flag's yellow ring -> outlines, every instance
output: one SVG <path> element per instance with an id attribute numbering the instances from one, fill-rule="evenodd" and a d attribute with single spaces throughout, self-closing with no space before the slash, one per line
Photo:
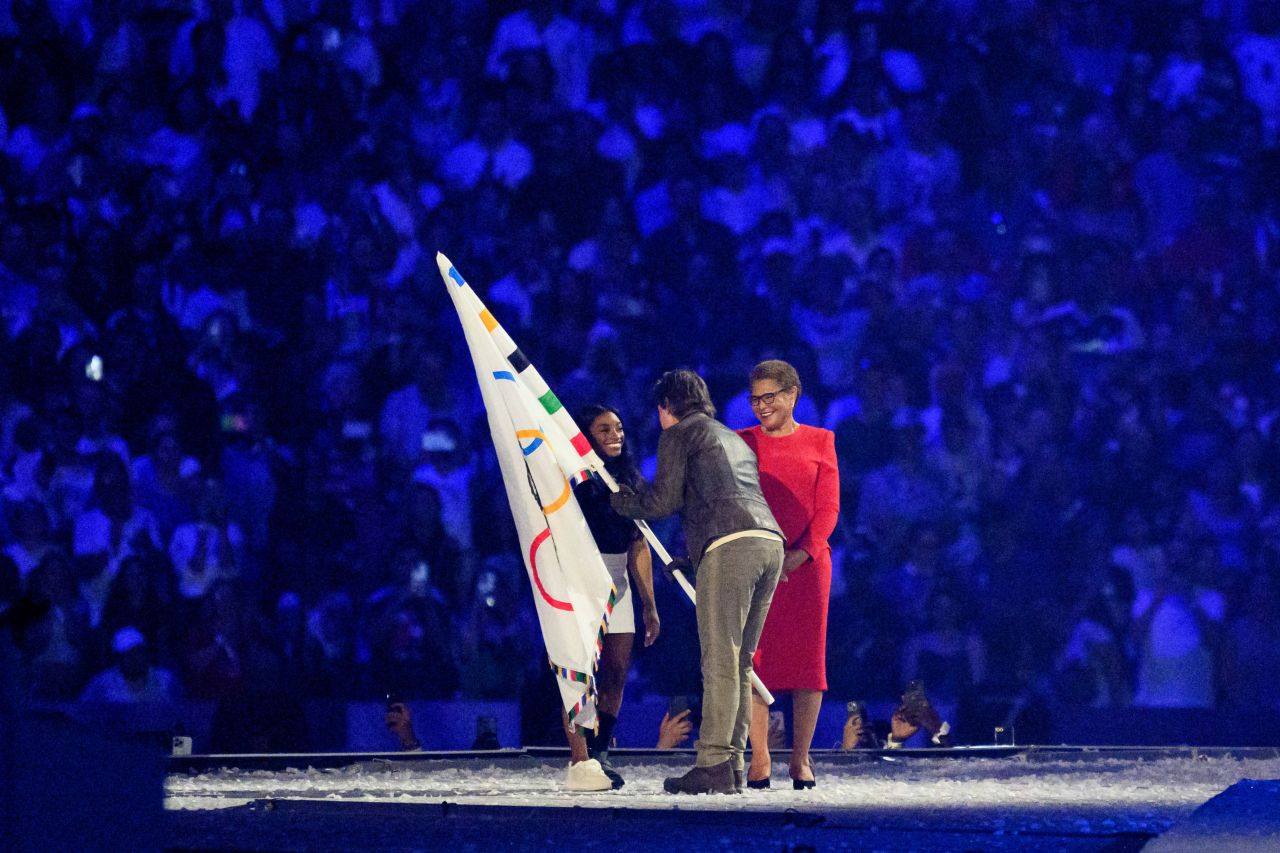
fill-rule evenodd
<path id="1" fill-rule="evenodd" d="M 543 507 L 544 515 L 550 515 L 562 508 L 567 503 L 571 493 L 571 488 L 567 479 L 565 479 L 563 493 L 551 504 Z"/>

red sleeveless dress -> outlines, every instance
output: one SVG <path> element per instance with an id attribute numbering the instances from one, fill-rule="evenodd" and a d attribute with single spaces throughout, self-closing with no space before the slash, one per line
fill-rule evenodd
<path id="1" fill-rule="evenodd" d="M 826 690 L 825 646 L 831 579 L 831 554 L 828 540 L 835 527 L 839 511 L 839 482 L 833 432 L 801 424 L 792 435 L 777 437 L 766 436 L 758 425 L 738 432 L 757 455 L 762 492 L 784 533 L 787 548 L 802 548 L 812 557 L 777 585 L 754 660 L 754 669 L 771 692 L 801 689 Z"/>

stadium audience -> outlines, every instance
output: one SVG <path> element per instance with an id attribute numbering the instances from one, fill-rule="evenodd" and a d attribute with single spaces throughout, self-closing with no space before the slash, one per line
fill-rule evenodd
<path id="1" fill-rule="evenodd" d="M 831 673 L 837 696 L 878 684 L 890 696 L 932 650 L 958 699 L 988 684 L 1092 705 L 1279 706 L 1273 683 L 1280 531 L 1280 393 L 1280 16 L 1274 3 L 1176 3 L 1160 16 L 1130 4 L 1041 0 L 1013 4 L 817 3 L 443 3 L 133 2 L 64 22 L 41 0 L 10 5 L 0 24 L 0 447 L 6 572 L 53 606 L 25 640 L 33 696 L 73 699 L 124 643 L 173 668 L 185 694 L 254 710 L 274 678 L 312 696 L 514 696 L 543 658 L 497 471 L 457 321 L 435 269 L 434 251 L 449 252 L 569 404 L 618 401 L 641 449 L 656 446 L 641 392 L 656 372 L 681 363 L 702 368 L 726 405 L 752 363 L 779 353 L 814 377 L 804 418 L 836 430 L 846 508 L 836 538 Z M 668 637 L 636 669 L 641 682 L 664 686 L 697 650 Z M 225 736 L 243 746 L 275 737 L 253 726 Z"/>

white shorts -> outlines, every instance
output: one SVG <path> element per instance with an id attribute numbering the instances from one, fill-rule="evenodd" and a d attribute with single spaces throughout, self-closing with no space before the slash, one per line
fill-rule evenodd
<path id="1" fill-rule="evenodd" d="M 627 567 L 627 554 L 610 554 L 602 553 L 601 555 L 610 575 L 617 593 L 613 610 L 609 623 L 608 633 L 613 634 L 635 633 L 635 618 L 630 591 Z"/>

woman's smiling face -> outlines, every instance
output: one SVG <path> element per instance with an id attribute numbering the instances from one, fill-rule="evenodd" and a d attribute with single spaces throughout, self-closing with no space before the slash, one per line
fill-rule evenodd
<path id="1" fill-rule="evenodd" d="M 625 435 L 622 423 L 618 415 L 611 411 L 605 411 L 595 417 L 591 422 L 589 431 L 592 439 L 597 448 L 607 457 L 614 458 L 621 454 Z"/>
<path id="2" fill-rule="evenodd" d="M 751 382 L 749 402 L 755 415 L 766 431 L 771 433 L 786 428 L 792 421 L 794 407 L 798 396 L 794 387 L 786 388 L 773 379 L 765 378 Z"/>

